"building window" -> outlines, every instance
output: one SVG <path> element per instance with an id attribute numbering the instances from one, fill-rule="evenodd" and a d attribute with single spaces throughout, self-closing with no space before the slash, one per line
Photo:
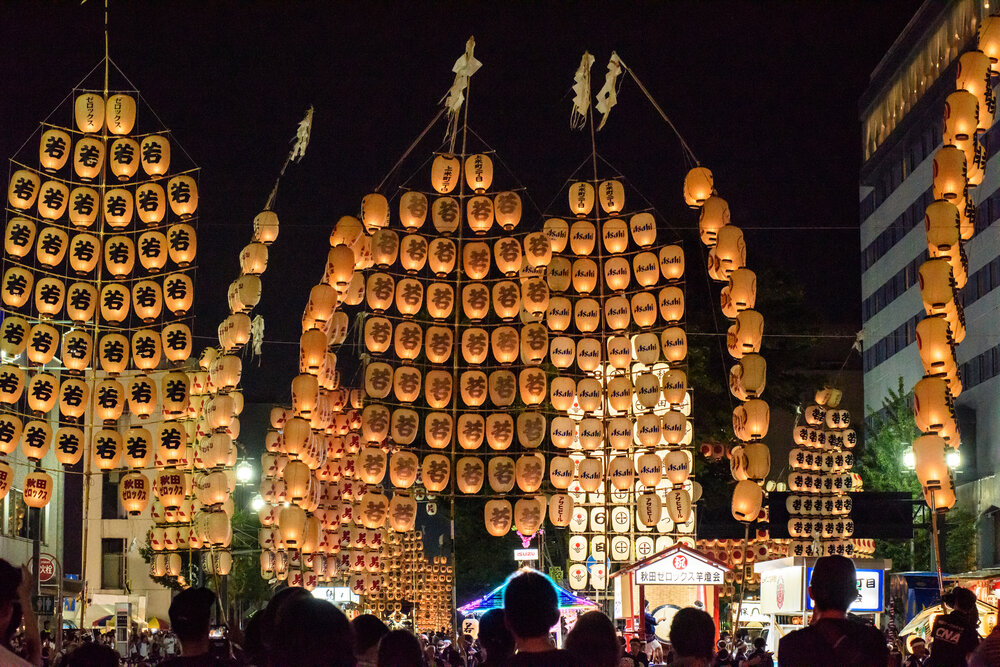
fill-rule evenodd
<path id="1" fill-rule="evenodd" d="M 119 477 L 119 473 L 114 472 L 100 475 L 102 482 L 102 496 L 101 500 L 102 504 L 102 519 L 125 519 L 126 515 L 120 501 L 118 485 Z"/>
<path id="2" fill-rule="evenodd" d="M 12 537 L 18 537 L 32 540 L 37 539 L 45 544 L 45 524 L 48 508 L 41 508 L 34 512 L 24 503 L 22 491 L 18 489 L 11 489 L 6 500 L 6 511 L 3 518 L 3 534 Z"/>
<path id="3" fill-rule="evenodd" d="M 124 539 L 104 538 L 101 542 L 101 588 L 107 590 L 124 588 L 124 573 L 125 543 Z"/>

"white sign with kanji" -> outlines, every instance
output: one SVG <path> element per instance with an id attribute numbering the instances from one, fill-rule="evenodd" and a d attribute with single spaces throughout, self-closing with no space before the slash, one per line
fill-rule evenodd
<path id="1" fill-rule="evenodd" d="M 654 562 L 635 571 L 634 575 L 636 584 L 697 585 L 724 585 L 725 569 L 710 562 L 683 552 L 676 552 Z"/>

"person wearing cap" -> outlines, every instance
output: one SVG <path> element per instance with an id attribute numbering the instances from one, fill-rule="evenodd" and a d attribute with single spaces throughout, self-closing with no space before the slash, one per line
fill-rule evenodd
<path id="1" fill-rule="evenodd" d="M 780 667 L 840 667 L 846 665 L 861 667 L 882 667 L 888 663 L 888 649 L 886 641 L 880 630 L 848 617 L 847 611 L 858 595 L 855 568 L 851 560 L 837 554 L 817 559 L 809 582 L 808 593 L 814 604 L 814 611 L 810 626 L 790 633 L 780 640 L 777 657 Z"/>
<path id="2" fill-rule="evenodd" d="M 968 589 L 956 586 L 952 591 L 942 596 L 942 604 L 952 610 L 948 613 L 937 617 L 934 622 L 930 635 L 931 642 L 930 655 L 924 667 L 951 667 L 952 665 L 964 667 L 970 654 L 976 649 L 980 641 L 977 629 L 979 621 L 975 595 Z"/>
<path id="3" fill-rule="evenodd" d="M 209 635 L 211 615 L 217 596 L 209 589 L 203 587 L 184 589 L 174 597 L 168 611 L 172 629 L 181 644 L 181 655 L 161 663 L 161 667 L 214 667 L 231 664 L 212 655 Z"/>

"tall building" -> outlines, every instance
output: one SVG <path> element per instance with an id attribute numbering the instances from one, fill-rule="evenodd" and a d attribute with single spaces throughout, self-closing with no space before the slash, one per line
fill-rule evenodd
<path id="1" fill-rule="evenodd" d="M 877 67 L 860 102 L 863 142 L 863 160 L 860 179 L 863 357 L 866 415 L 869 419 L 882 408 L 884 398 L 901 383 L 906 392 L 924 375 L 915 340 L 916 323 L 924 316 L 918 281 L 918 268 L 928 256 L 923 220 L 925 207 L 932 202 L 932 155 L 941 147 L 944 101 L 955 88 L 955 76 L 960 54 L 976 47 L 978 26 L 990 10 L 988 0 L 925 1 Z M 986 175 L 981 185 L 970 189 L 970 199 L 975 205 L 975 235 L 964 245 L 968 256 L 968 282 L 959 294 L 965 310 L 968 335 L 956 350 L 964 390 L 956 401 L 961 437 L 961 467 L 957 479 L 958 504 L 976 513 L 980 538 L 977 556 L 981 568 L 1000 564 L 1000 479 L 995 474 L 1000 466 L 1000 292 L 1000 160 L 1000 125 L 996 124 L 980 140 L 987 152 Z"/>

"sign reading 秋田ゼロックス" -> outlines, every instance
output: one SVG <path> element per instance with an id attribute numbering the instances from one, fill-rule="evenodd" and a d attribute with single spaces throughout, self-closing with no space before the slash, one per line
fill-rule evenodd
<path id="1" fill-rule="evenodd" d="M 636 584 L 697 585 L 724 585 L 725 569 L 716 565 L 710 561 L 699 558 L 690 553 L 678 552 L 666 556 L 635 571 L 634 576 Z"/>

